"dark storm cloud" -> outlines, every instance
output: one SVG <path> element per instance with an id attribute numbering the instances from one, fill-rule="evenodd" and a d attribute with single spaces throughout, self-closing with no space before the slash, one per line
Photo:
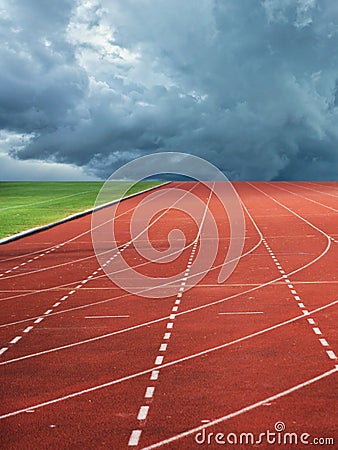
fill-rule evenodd
<path id="1" fill-rule="evenodd" d="M 215 164 L 232 179 L 335 179 L 338 160 L 338 56 L 338 3 L 312 0 L 247 0 L 155 1 L 143 0 L 57 1 L 0 1 L 0 6 L 4 11 L 1 21 L 0 126 L 6 131 L 30 135 L 25 144 L 10 150 L 15 158 L 49 160 L 77 165 L 101 176 L 108 176 L 113 169 L 136 156 L 159 151 L 184 151 L 202 156 Z"/>

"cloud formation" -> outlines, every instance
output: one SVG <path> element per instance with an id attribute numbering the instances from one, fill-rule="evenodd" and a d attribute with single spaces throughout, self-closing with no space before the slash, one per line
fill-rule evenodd
<path id="1" fill-rule="evenodd" d="M 200 0 L 172 1 L 128 0 L 60 0 L 56 2 L 12 0 L 0 0 L 1 17 L 0 126 L 4 132 L 21 134 L 27 137 L 22 145 L 13 145 L 7 149 L 11 157 L 23 160 L 32 159 L 79 166 L 88 173 L 106 178 L 117 167 L 135 157 L 148 153 L 166 151 L 183 151 L 203 157 L 218 166 L 231 179 L 335 179 L 338 162 L 338 3 L 312 0 Z"/>

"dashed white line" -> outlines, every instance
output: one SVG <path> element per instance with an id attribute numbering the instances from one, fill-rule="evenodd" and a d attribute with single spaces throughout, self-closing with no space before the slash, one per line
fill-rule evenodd
<path id="1" fill-rule="evenodd" d="M 149 398 L 148 399 L 153 397 L 155 389 L 155 387 L 147 387 L 146 390 L 145 394 L 145 398 Z"/>
<path id="2" fill-rule="evenodd" d="M 10 344 L 14 344 L 18 342 L 18 341 L 22 339 L 22 336 L 18 336 L 11 340 L 10 343 Z"/>
<path id="3" fill-rule="evenodd" d="M 139 442 L 140 437 L 142 433 L 142 430 L 133 430 L 128 443 L 128 446 L 137 446 Z"/>
<path id="4" fill-rule="evenodd" d="M 8 349 L 8 347 L 4 347 L 0 349 L 0 355 L 4 354 Z"/>
<path id="5" fill-rule="evenodd" d="M 33 326 L 30 326 L 28 327 L 22 332 L 26 333 L 30 332 L 33 328 Z"/>
<path id="6" fill-rule="evenodd" d="M 322 345 L 325 346 L 329 346 L 328 342 L 325 340 L 327 339 L 321 338 L 319 340 Z"/>
<path id="7" fill-rule="evenodd" d="M 322 334 L 321 330 L 317 327 L 314 327 L 312 328 L 315 334 L 317 335 L 321 335 Z"/>
<path id="8" fill-rule="evenodd" d="M 151 373 L 150 380 L 152 381 L 156 381 L 158 378 L 159 374 L 159 370 L 153 370 Z"/>
<path id="9" fill-rule="evenodd" d="M 149 408 L 149 406 L 145 405 L 146 406 L 141 406 L 139 411 L 138 413 L 137 420 L 145 420 L 148 414 Z"/>
<path id="10" fill-rule="evenodd" d="M 165 356 L 157 356 L 155 360 L 155 365 L 161 365 L 163 361 L 164 357 Z"/>
<path id="11" fill-rule="evenodd" d="M 33 322 L 36 324 L 37 324 L 44 320 L 45 319 L 41 317 L 37 319 Z"/>
<path id="12" fill-rule="evenodd" d="M 167 344 L 161 344 L 159 351 L 166 351 L 167 349 Z"/>
<path id="13" fill-rule="evenodd" d="M 338 358 L 337 357 L 333 351 L 331 350 L 327 350 L 326 352 L 330 359 L 334 360 Z"/>

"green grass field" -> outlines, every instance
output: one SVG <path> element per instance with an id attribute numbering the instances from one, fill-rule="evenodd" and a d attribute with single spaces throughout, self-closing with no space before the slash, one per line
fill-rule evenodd
<path id="1" fill-rule="evenodd" d="M 0 182 L 0 238 L 8 236 L 34 227 L 41 226 L 93 207 L 97 196 L 104 182 Z M 120 198 L 127 189 L 126 196 L 162 183 L 143 181 L 130 188 L 131 182 L 116 182 L 110 183 L 109 195 L 101 199 L 100 204 L 115 199 Z"/>

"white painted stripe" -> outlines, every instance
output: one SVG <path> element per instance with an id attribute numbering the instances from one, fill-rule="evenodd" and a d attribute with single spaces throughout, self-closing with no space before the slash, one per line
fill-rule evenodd
<path id="1" fill-rule="evenodd" d="M 53 312 L 53 311 L 54 310 L 50 309 L 48 310 L 43 314 L 46 315 L 47 315 Z"/>
<path id="2" fill-rule="evenodd" d="M 155 360 L 155 365 L 161 365 L 163 361 L 164 357 L 162 356 L 157 356 Z"/>
<path id="3" fill-rule="evenodd" d="M 293 289 L 291 291 L 292 294 L 297 295 L 297 291 Z"/>
<path id="4" fill-rule="evenodd" d="M 154 394 L 155 388 L 156 387 L 147 387 L 146 390 L 145 394 L 145 398 L 152 398 Z"/>
<path id="5" fill-rule="evenodd" d="M 308 321 L 308 323 L 312 325 L 316 324 L 315 323 L 314 319 L 310 318 L 306 320 Z"/>
<path id="6" fill-rule="evenodd" d="M 338 358 L 336 356 L 335 353 L 331 350 L 327 350 L 326 352 L 330 359 L 334 360 Z"/>
<path id="7" fill-rule="evenodd" d="M 64 296 L 59 300 L 63 301 L 67 299 L 68 297 L 68 295 Z"/>
<path id="8" fill-rule="evenodd" d="M 167 332 L 169 333 L 165 333 L 163 339 L 167 339 L 166 340 L 170 339 L 171 333 Z"/>
<path id="9" fill-rule="evenodd" d="M 307 309 L 303 309 L 302 311 L 304 315 L 309 315 L 309 311 Z"/>
<path id="10" fill-rule="evenodd" d="M 19 266 L 15 266 L 15 268 L 14 266 L 12 270 L 15 270 L 19 268 Z"/>
<path id="11" fill-rule="evenodd" d="M 11 268 L 10 270 L 5 271 L 5 275 L 6 274 L 11 272 Z"/>
<path id="12" fill-rule="evenodd" d="M 280 270 L 280 273 L 285 274 L 285 271 L 284 270 Z"/>
<path id="13" fill-rule="evenodd" d="M 300 301 L 301 300 L 299 296 L 296 295 L 294 296 L 295 300 Z"/>
<path id="14" fill-rule="evenodd" d="M 316 335 L 321 335 L 322 334 L 321 330 L 317 327 L 314 327 L 313 330 L 314 331 Z"/>
<path id="15" fill-rule="evenodd" d="M 329 346 L 328 341 L 327 343 L 326 339 L 322 338 L 319 338 L 320 343 L 324 346 Z"/>
<path id="16" fill-rule="evenodd" d="M 128 444 L 128 446 L 137 446 L 142 433 L 142 430 L 133 430 L 130 437 Z"/>
<path id="17" fill-rule="evenodd" d="M 54 307 L 58 307 L 61 303 L 60 302 L 56 302 L 53 306 Z"/>
<path id="18" fill-rule="evenodd" d="M 71 290 L 68 294 L 69 295 L 71 295 L 75 293 L 75 290 Z"/>
<path id="19" fill-rule="evenodd" d="M 176 300 L 175 303 L 177 305 L 178 305 L 182 302 L 180 300 Z"/>
<path id="20" fill-rule="evenodd" d="M 172 312 L 177 312 L 178 310 L 178 306 L 174 306 L 172 309 Z"/>
<path id="21" fill-rule="evenodd" d="M 283 275 L 283 278 L 285 278 L 285 282 L 287 283 L 291 283 L 292 282 L 288 279 L 286 275 Z"/>
<path id="22" fill-rule="evenodd" d="M 145 420 L 147 416 L 149 410 L 149 406 L 141 406 L 139 411 L 138 413 L 137 420 Z"/>
<path id="23" fill-rule="evenodd" d="M 166 351 L 167 349 L 167 344 L 161 344 L 159 351 Z"/>
<path id="24" fill-rule="evenodd" d="M 33 326 L 30 326 L 28 327 L 22 332 L 26 333 L 30 332 L 33 328 Z"/>
<path id="25" fill-rule="evenodd" d="M 81 284 L 85 284 L 89 281 L 86 279 L 82 281 Z"/>
<path id="26" fill-rule="evenodd" d="M 176 316 L 175 314 L 170 314 L 169 318 L 170 320 L 174 320 Z"/>
<path id="27" fill-rule="evenodd" d="M 298 305 L 300 308 L 305 308 L 305 305 L 303 303 L 299 302 Z"/>
<path id="28" fill-rule="evenodd" d="M 291 290 L 292 289 L 295 287 L 291 284 L 288 284 L 288 286 Z"/>
<path id="29" fill-rule="evenodd" d="M 77 285 L 75 289 L 80 289 L 82 286 L 82 284 L 78 285 Z"/>
<path id="30" fill-rule="evenodd" d="M 21 338 L 22 340 L 22 336 L 18 336 L 16 337 L 10 341 L 10 344 L 14 344 L 17 343 Z"/>
<path id="31" fill-rule="evenodd" d="M 181 292 L 185 291 L 184 290 L 184 287 L 182 287 L 178 290 Z"/>
<path id="32" fill-rule="evenodd" d="M 37 324 L 44 320 L 45 319 L 41 317 L 37 319 L 33 322 Z"/>
<path id="33" fill-rule="evenodd" d="M 87 277 L 89 281 L 91 279 L 93 278 L 93 275 L 90 275 Z"/>
<path id="34" fill-rule="evenodd" d="M 4 347 L 0 349 L 0 355 L 4 354 L 8 349 L 8 347 Z"/>
<path id="35" fill-rule="evenodd" d="M 23 266 L 27 264 L 28 263 L 24 262 L 19 265 Z"/>
<path id="36" fill-rule="evenodd" d="M 171 322 L 167 324 L 167 329 L 172 329 L 173 327 L 173 323 Z"/>
<path id="37" fill-rule="evenodd" d="M 157 370 L 153 370 L 151 373 L 151 375 L 150 380 L 155 381 L 153 380 L 157 380 L 159 375 L 159 371 Z"/>
<path id="38" fill-rule="evenodd" d="M 182 297 L 182 293 L 180 291 L 177 295 L 178 298 L 181 298 Z"/>

